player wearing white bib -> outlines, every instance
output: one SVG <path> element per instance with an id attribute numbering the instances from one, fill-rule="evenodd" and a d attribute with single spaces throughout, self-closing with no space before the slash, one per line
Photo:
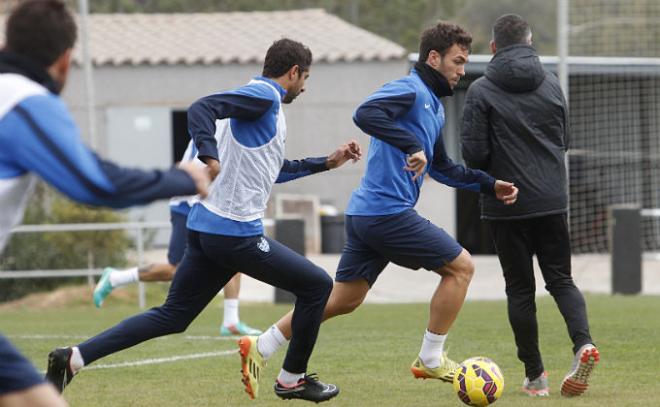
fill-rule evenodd
<path id="1" fill-rule="evenodd" d="M 263 235 L 262 217 L 273 185 L 340 166 L 350 159 L 359 159 L 362 153 L 356 142 L 349 142 L 327 157 L 290 161 L 284 158 L 286 127 L 282 104 L 291 102 L 303 91 L 312 61 L 311 51 L 301 43 L 287 39 L 281 39 L 273 44 L 267 52 L 262 76 L 237 89 L 208 96 L 195 102 L 188 111 L 189 132 L 198 150 L 198 157 L 206 163 L 214 179 L 207 198 L 193 205 L 187 219 L 188 237 L 186 250 L 174 278 L 166 301 L 163 305 L 123 321 L 114 327 L 74 347 L 57 349 L 50 353 L 47 377 L 62 390 L 79 369 L 103 357 L 156 337 L 184 331 L 225 284 L 239 271 L 264 282 L 291 292 L 296 296 L 295 310 L 292 317 L 292 338 L 283 366 L 275 385 L 275 393 L 282 398 L 296 398 L 319 402 L 335 397 L 339 391 L 335 385 L 321 383 L 314 375 L 307 375 L 307 364 L 315 344 L 324 308 L 332 288 L 332 280 L 325 271 L 285 246 Z M 242 372 L 250 397 L 256 397 L 259 372 L 245 367 Z M 241 344 L 241 355 L 245 358 L 256 348 L 248 341 Z"/>

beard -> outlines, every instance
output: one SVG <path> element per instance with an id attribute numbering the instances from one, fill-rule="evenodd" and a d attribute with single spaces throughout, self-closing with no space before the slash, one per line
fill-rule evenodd
<path id="1" fill-rule="evenodd" d="M 287 92 L 283 98 L 282 99 L 282 103 L 287 104 L 289 104 L 293 102 L 298 95 L 299 94 L 294 94 L 291 92 Z"/>

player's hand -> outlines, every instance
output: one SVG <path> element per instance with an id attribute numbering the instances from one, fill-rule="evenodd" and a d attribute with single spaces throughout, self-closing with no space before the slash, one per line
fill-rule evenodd
<path id="1" fill-rule="evenodd" d="M 424 174 L 425 169 L 427 164 L 427 159 L 425 154 L 423 150 L 415 153 L 408 156 L 406 160 L 408 165 L 403 169 L 415 173 L 412 179 L 414 181 L 419 177 Z"/>
<path id="2" fill-rule="evenodd" d="M 186 172 L 193 180 L 197 189 L 197 193 L 202 197 L 206 197 L 208 193 L 208 189 L 211 179 L 208 172 L 206 168 L 195 164 L 192 162 L 186 162 L 178 165 L 178 168 Z"/>
<path id="3" fill-rule="evenodd" d="M 360 160 L 362 156 L 362 150 L 359 144 L 354 140 L 352 140 L 347 143 L 342 145 L 335 151 L 329 155 L 326 161 L 326 165 L 328 169 L 333 169 L 339 167 L 344 164 L 349 160 L 352 160 L 354 163 Z"/>
<path id="4" fill-rule="evenodd" d="M 206 165 L 206 170 L 211 180 L 212 181 L 216 178 L 219 173 L 221 169 L 221 167 L 219 161 L 209 157 L 202 157 L 201 159 Z"/>
<path id="5" fill-rule="evenodd" d="M 494 186 L 494 188 L 497 199 L 501 200 L 505 205 L 510 205 L 516 202 L 517 197 L 518 193 L 518 188 L 513 185 L 515 184 L 500 180 L 497 180 Z"/>

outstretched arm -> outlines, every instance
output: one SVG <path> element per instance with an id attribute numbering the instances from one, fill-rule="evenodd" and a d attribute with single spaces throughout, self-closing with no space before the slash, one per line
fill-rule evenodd
<path id="1" fill-rule="evenodd" d="M 352 140 L 347 143 L 342 145 L 330 155 L 326 157 L 308 158 L 301 160 L 287 160 L 285 159 L 276 183 L 282 183 L 286 182 L 327 170 L 337 168 L 341 166 L 350 160 L 357 162 L 362 156 L 362 149 L 356 141 Z"/>
<path id="2" fill-rule="evenodd" d="M 14 108 L 12 114 L 16 114 L 26 130 L 20 142 L 8 146 L 18 168 L 36 173 L 43 179 L 73 200 L 91 205 L 119 208 L 149 203 L 155 200 L 180 195 L 187 195 L 206 192 L 203 172 L 193 168 L 158 170 L 127 169 L 109 161 L 101 159 L 82 143 L 76 126 L 62 103 L 49 97 L 38 96 Z"/>
<path id="3" fill-rule="evenodd" d="M 494 196 L 505 204 L 512 204 L 517 200 L 518 188 L 513 185 L 515 184 L 500 180 L 497 180 L 481 170 L 474 170 L 453 162 L 447 155 L 442 138 L 439 138 L 435 145 L 434 158 L 429 174 L 435 180 L 446 185 L 456 188 L 466 189 Z"/>

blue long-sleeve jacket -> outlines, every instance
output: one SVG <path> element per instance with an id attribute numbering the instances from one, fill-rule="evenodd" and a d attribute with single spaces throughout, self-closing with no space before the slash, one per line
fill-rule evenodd
<path id="1" fill-rule="evenodd" d="M 454 162 L 447 156 L 442 135 L 442 131 L 445 121 L 444 109 L 439 99 L 413 68 L 410 75 L 387 84 L 370 96 L 354 113 L 354 123 L 366 133 L 372 136 L 368 154 L 366 171 L 359 186 L 352 194 L 346 213 L 350 215 L 372 216 L 394 214 L 415 206 L 424 177 L 422 176 L 413 181 L 413 173 L 405 170 L 407 156 L 423 150 L 430 164 L 425 171 L 437 181 L 450 186 L 489 194 L 493 194 L 494 179 L 482 171 L 470 169 Z"/>
<path id="2" fill-rule="evenodd" d="M 183 171 L 175 168 L 165 171 L 154 170 L 150 171 L 123 168 L 109 161 L 101 159 L 82 143 L 78 130 L 65 106 L 57 95 L 58 87 L 45 70 L 19 55 L 0 51 L 0 251 L 2 251 L 11 227 L 20 222 L 36 175 L 73 200 L 91 205 L 119 208 L 148 203 L 154 200 L 195 193 L 196 187 L 191 177 Z"/>

